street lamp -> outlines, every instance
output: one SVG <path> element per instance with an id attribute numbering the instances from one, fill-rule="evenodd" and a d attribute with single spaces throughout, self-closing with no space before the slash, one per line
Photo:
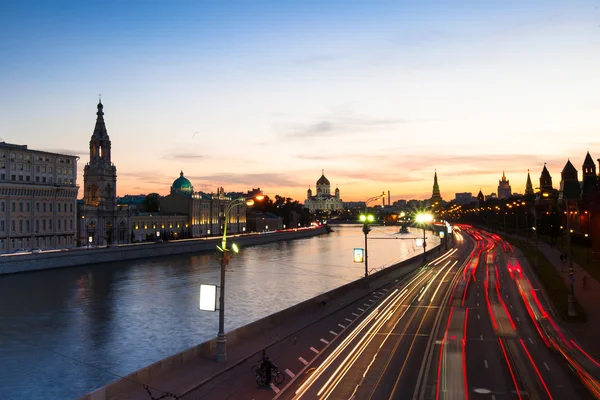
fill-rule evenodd
<path id="1" fill-rule="evenodd" d="M 418 213 L 415 218 L 416 223 L 420 225 L 422 225 L 421 226 L 423 230 L 423 246 L 424 262 L 428 261 L 427 260 L 426 249 L 426 238 L 425 225 L 431 223 L 433 220 L 433 215 L 432 215 L 428 213 Z"/>
<path id="2" fill-rule="evenodd" d="M 365 278 L 369 277 L 368 276 L 368 262 L 367 241 L 367 236 L 371 229 L 368 224 L 374 221 L 374 215 L 368 215 L 367 212 L 368 208 L 368 204 L 371 202 L 385 197 L 385 193 L 383 191 L 381 195 L 375 196 L 370 198 L 365 201 L 365 210 L 364 214 L 361 214 L 359 218 L 362 223 L 363 221 L 363 232 L 365 236 Z"/>
<path id="3" fill-rule="evenodd" d="M 368 260 L 367 239 L 368 233 L 369 233 L 371 229 L 368 224 L 374 221 L 374 216 L 370 214 L 361 214 L 359 218 L 362 223 L 363 221 L 363 231 L 365 239 L 365 255 L 364 259 L 365 263 L 365 278 L 369 277 L 368 276 Z"/>
<path id="4" fill-rule="evenodd" d="M 223 234 L 220 248 L 217 244 L 217 249 L 221 252 L 220 261 L 220 284 L 219 307 L 219 328 L 216 343 L 216 360 L 219 362 L 227 362 L 226 342 L 226 338 L 224 330 L 225 292 L 225 268 L 232 256 L 231 251 L 227 247 L 226 237 L 227 231 L 229 213 L 233 207 L 238 206 L 243 203 L 249 206 L 253 205 L 255 200 L 260 201 L 264 199 L 264 195 L 258 195 L 251 198 L 244 197 L 240 197 L 230 201 L 225 208 Z M 232 243 L 232 248 L 233 252 L 237 253 L 238 249 L 236 245 Z"/>

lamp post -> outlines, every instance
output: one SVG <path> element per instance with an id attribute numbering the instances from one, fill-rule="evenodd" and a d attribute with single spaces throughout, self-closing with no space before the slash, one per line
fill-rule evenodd
<path id="1" fill-rule="evenodd" d="M 371 202 L 385 197 L 385 193 L 383 191 L 381 195 L 375 196 L 370 198 L 365 201 L 365 212 L 359 218 L 362 223 L 363 221 L 363 232 L 365 236 L 365 253 L 364 257 L 365 263 L 365 278 L 369 277 L 368 276 L 368 261 L 367 240 L 367 236 L 371 229 L 368 224 L 374 221 L 374 215 L 367 215 L 368 205 Z"/>
<path id="2" fill-rule="evenodd" d="M 576 316 L 575 302 L 574 283 L 575 279 L 572 259 L 571 246 L 571 235 L 572 231 L 570 228 L 569 198 L 564 198 L 565 202 L 566 212 L 567 240 L 567 255 L 569 264 L 569 268 L 570 292 L 568 296 L 568 316 Z"/>
<path id="3" fill-rule="evenodd" d="M 426 236 L 425 225 L 432 222 L 433 220 L 433 215 L 432 215 L 428 213 L 418 213 L 416 216 L 415 221 L 420 225 L 421 225 L 423 232 L 423 248 L 424 262 L 428 261 L 427 260 L 426 249 Z"/>
<path id="4" fill-rule="evenodd" d="M 265 197 L 261 195 L 257 195 L 252 198 L 241 197 L 230 201 L 225 208 L 223 232 L 221 247 L 217 246 L 217 249 L 221 252 L 220 263 L 220 283 L 219 306 L 219 325 L 216 343 L 216 360 L 219 362 L 227 362 L 226 342 L 226 338 L 224 330 L 225 294 L 225 267 L 229 262 L 232 255 L 230 251 L 227 247 L 226 239 L 228 220 L 229 214 L 232 208 L 245 202 L 249 206 L 254 205 L 254 199 L 260 201 Z M 237 247 L 234 243 L 232 246 L 232 250 L 237 253 L 238 251 Z"/>

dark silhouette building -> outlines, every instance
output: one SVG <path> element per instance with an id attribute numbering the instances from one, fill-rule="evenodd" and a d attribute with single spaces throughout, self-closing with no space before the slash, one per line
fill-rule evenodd
<path id="1" fill-rule="evenodd" d="M 430 204 L 433 206 L 437 203 L 438 203 L 438 207 L 442 202 L 442 198 L 440 192 L 437 175 L 437 171 L 435 171 L 434 174 L 434 182 L 433 187 L 432 196 L 430 200 Z"/>

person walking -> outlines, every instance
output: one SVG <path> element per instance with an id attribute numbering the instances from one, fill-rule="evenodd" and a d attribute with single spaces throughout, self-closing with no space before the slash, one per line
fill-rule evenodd
<path id="1" fill-rule="evenodd" d="M 270 385 L 272 377 L 272 370 L 274 366 L 273 365 L 268 356 L 266 356 L 264 363 L 263 361 L 263 366 L 265 374 L 265 385 L 268 386 Z"/>

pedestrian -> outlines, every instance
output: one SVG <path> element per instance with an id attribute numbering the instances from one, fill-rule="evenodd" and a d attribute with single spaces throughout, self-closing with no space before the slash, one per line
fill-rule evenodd
<path id="1" fill-rule="evenodd" d="M 272 377 L 271 377 L 273 366 L 273 365 L 268 356 L 267 356 L 263 364 L 265 375 L 265 385 L 268 386 L 270 385 Z"/>

